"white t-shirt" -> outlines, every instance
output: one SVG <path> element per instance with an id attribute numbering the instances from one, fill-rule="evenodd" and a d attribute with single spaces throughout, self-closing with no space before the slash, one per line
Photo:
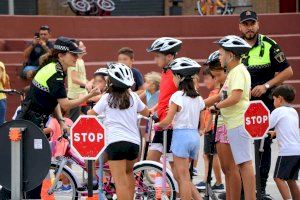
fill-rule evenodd
<path id="1" fill-rule="evenodd" d="M 300 155 L 300 142 L 299 123 L 299 119 L 297 111 L 294 108 L 285 106 L 280 106 L 282 107 L 277 108 L 271 113 L 270 120 L 270 128 L 275 128 L 276 136 L 276 137 L 278 141 L 279 149 L 279 156 L 287 156 Z"/>
<path id="2" fill-rule="evenodd" d="M 201 111 L 205 108 L 205 104 L 201 96 L 194 98 L 189 97 L 185 95 L 183 95 L 183 91 L 177 91 L 172 95 L 170 99 L 169 104 L 172 102 L 181 107 L 180 111 L 176 113 L 173 122 L 173 129 L 198 129 L 199 120 L 200 112 Z"/>
<path id="3" fill-rule="evenodd" d="M 130 100 L 131 104 L 129 108 L 122 110 L 114 108 L 109 107 L 108 102 L 109 93 L 103 95 L 102 97 L 92 109 L 98 114 L 104 114 L 105 116 L 103 124 L 105 128 L 107 139 L 107 143 L 110 144 L 115 142 L 124 141 L 130 142 L 135 144 L 140 145 L 140 135 L 137 123 L 137 113 L 145 109 L 145 105 L 140 99 L 136 93 L 130 92 L 131 98 Z"/>

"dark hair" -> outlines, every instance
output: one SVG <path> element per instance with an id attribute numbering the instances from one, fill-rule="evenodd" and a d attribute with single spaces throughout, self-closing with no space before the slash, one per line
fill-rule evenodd
<path id="1" fill-rule="evenodd" d="M 179 90 L 183 90 L 185 95 L 192 98 L 196 98 L 198 95 L 199 97 L 199 95 L 196 90 L 194 85 L 194 81 L 193 81 L 192 77 L 185 77 L 185 79 L 179 83 L 179 87 L 178 88 Z"/>
<path id="2" fill-rule="evenodd" d="M 214 77 L 211 72 L 210 68 L 208 66 L 204 68 L 206 69 L 203 70 L 203 75 L 205 76 L 210 75 L 208 76 Z"/>
<path id="3" fill-rule="evenodd" d="M 68 52 L 64 52 L 54 49 L 53 48 L 47 58 L 45 58 L 45 59 L 41 66 L 42 67 L 52 62 L 56 62 L 54 63 L 58 62 L 58 54 L 60 53 L 64 54 Z"/>
<path id="4" fill-rule="evenodd" d="M 50 34 L 51 31 L 49 26 L 48 25 L 45 25 L 41 26 L 39 30 L 47 30 Z"/>
<path id="5" fill-rule="evenodd" d="M 222 70 L 226 71 L 226 69 L 224 69 L 221 65 L 220 61 L 218 60 L 219 61 L 212 62 L 208 64 L 209 70 L 212 71 L 222 71 Z"/>
<path id="6" fill-rule="evenodd" d="M 118 55 L 122 54 L 127 55 L 130 59 L 134 59 L 134 53 L 133 49 L 132 49 L 128 47 L 124 47 L 122 48 L 118 51 Z"/>
<path id="7" fill-rule="evenodd" d="M 290 103 L 294 101 L 296 92 L 294 88 L 290 85 L 281 85 L 277 87 L 273 90 L 272 96 L 279 97 L 279 96 L 283 97 L 283 98 L 286 102 Z"/>
<path id="8" fill-rule="evenodd" d="M 121 110 L 128 109 L 130 106 L 130 100 L 131 96 L 129 91 L 128 89 L 118 88 L 112 85 L 108 88 L 109 97 L 108 98 L 108 104 L 110 108 L 116 108 Z"/>

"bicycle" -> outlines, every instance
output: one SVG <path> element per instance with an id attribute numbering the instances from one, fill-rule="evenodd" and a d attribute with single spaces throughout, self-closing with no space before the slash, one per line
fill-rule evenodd
<path id="1" fill-rule="evenodd" d="M 0 93 L 4 93 L 9 95 L 16 94 L 20 96 L 21 97 L 21 101 L 25 100 L 24 99 L 24 93 L 14 89 L 3 89 L 5 90 L 0 90 Z"/>
<path id="2" fill-rule="evenodd" d="M 105 12 L 111 12 L 115 10 L 115 4 L 113 0 L 61 0 L 60 4 L 64 7 L 70 7 L 70 8 L 76 15 L 91 16 L 101 16 L 105 15 Z"/>
<path id="3" fill-rule="evenodd" d="M 86 194 L 86 191 L 78 191 L 78 188 L 83 187 L 72 170 L 67 164 L 76 164 L 81 168 L 86 171 L 85 162 L 72 152 L 70 148 L 70 142 L 68 142 L 67 149 L 65 155 L 56 159 L 51 165 L 49 172 L 51 182 L 51 186 L 48 192 L 49 195 L 53 195 L 57 199 L 61 198 L 68 199 L 79 199 L 81 196 Z M 147 161 L 143 160 L 136 163 L 133 170 L 136 182 L 135 199 L 141 200 L 144 199 L 162 199 L 162 192 L 160 188 L 161 185 L 159 181 L 162 179 L 163 175 L 164 168 L 162 164 L 152 161 Z M 103 170 L 103 187 L 102 189 L 105 195 L 108 200 L 116 199 L 116 192 L 114 183 L 108 165 L 104 163 Z M 176 200 L 176 193 L 178 190 L 177 184 L 173 176 L 171 171 L 169 169 L 165 169 L 166 171 L 166 176 L 165 185 L 167 189 L 167 195 L 168 199 L 172 200 Z M 63 174 L 69 181 L 71 188 L 67 194 L 59 191 L 59 187 L 63 184 L 60 178 Z M 63 139 L 63 138 L 69 141 L 69 135 L 67 133 L 63 133 L 59 140 Z M 98 166 L 95 167 L 98 169 Z"/>
<path id="4" fill-rule="evenodd" d="M 234 7 L 227 1 L 229 0 L 213 0 L 215 1 L 214 4 L 218 4 L 213 6 L 217 6 L 217 11 L 215 12 L 219 15 L 232 15 L 234 11 Z M 197 0 L 197 8 L 196 8 L 200 16 L 206 15 L 207 4 L 206 0 Z"/>

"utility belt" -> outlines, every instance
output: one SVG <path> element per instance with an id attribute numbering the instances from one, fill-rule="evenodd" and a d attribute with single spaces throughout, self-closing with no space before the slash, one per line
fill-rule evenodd
<path id="1" fill-rule="evenodd" d="M 23 102 L 21 110 L 17 116 L 16 119 L 22 119 L 27 120 L 32 122 L 36 125 L 42 129 L 46 127 L 46 124 L 48 120 L 49 116 L 49 115 L 42 113 L 35 109 L 37 108 L 33 108 L 32 104 L 31 106 L 31 101 L 27 101 L 29 102 Z"/>

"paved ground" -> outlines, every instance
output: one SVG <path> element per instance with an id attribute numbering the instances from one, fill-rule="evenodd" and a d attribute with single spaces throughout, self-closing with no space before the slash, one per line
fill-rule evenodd
<path id="1" fill-rule="evenodd" d="M 267 193 L 271 194 L 272 197 L 276 200 L 278 200 L 282 199 L 280 194 L 274 181 L 272 177 L 273 177 L 274 170 L 276 162 L 278 150 L 278 147 L 277 140 L 274 140 L 274 142 L 272 145 L 272 161 L 270 173 L 269 175 L 270 175 L 267 186 Z M 198 164 L 199 176 L 198 176 L 194 178 L 194 182 L 197 183 L 202 179 L 204 172 L 204 162 L 202 157 L 200 156 L 200 158 Z M 201 148 L 200 155 L 202 155 L 203 153 L 203 136 L 201 139 Z M 82 174 L 82 170 L 81 172 L 80 169 L 77 168 L 77 172 L 80 176 Z M 254 149 L 252 149 L 253 155 L 253 159 L 254 157 Z M 298 181 L 299 186 L 300 185 L 300 181 Z M 223 175 L 223 180 L 225 180 L 224 177 Z"/>
<path id="2" fill-rule="evenodd" d="M 276 161 L 278 153 L 278 147 L 277 140 L 274 140 L 273 144 L 272 145 L 272 159 L 271 168 L 267 185 L 267 193 L 271 194 L 271 195 L 275 200 L 279 200 L 282 199 L 278 189 L 277 188 L 276 184 L 273 179 L 273 177 Z M 204 167 L 203 162 L 204 162 L 202 157 L 200 157 L 200 161 L 198 164 L 198 169 L 200 169 L 200 176 L 195 178 L 197 179 L 194 181 L 197 182 L 201 180 L 203 176 L 204 172 Z M 200 155 L 204 154 L 203 153 L 203 136 L 201 139 L 201 150 Z M 252 149 L 253 155 L 253 159 L 254 157 L 254 149 Z M 298 185 L 300 186 L 300 181 L 298 181 Z M 223 180 L 225 180 L 224 178 L 223 176 Z"/>
<path id="3" fill-rule="evenodd" d="M 276 162 L 278 149 L 277 142 L 275 139 L 274 142 L 272 145 L 272 162 L 271 166 L 270 177 L 268 181 L 267 188 L 267 192 L 272 195 L 272 196 L 275 200 L 279 200 L 282 199 L 280 194 L 275 183 L 272 178 L 273 176 L 275 165 Z M 200 175 L 194 178 L 194 182 L 197 183 L 202 179 L 204 171 L 204 168 L 203 159 L 201 155 L 198 164 L 198 170 Z M 82 168 L 81 170 L 78 166 L 74 166 L 73 169 L 77 175 L 78 177 L 82 177 Z M 201 143 L 201 148 L 200 155 L 204 154 L 203 153 L 203 138 L 202 136 Z M 300 185 L 300 181 L 298 181 L 299 186 Z M 252 152 L 254 153 L 254 151 L 252 148 Z M 224 177 L 223 175 L 223 179 L 224 181 Z"/>

